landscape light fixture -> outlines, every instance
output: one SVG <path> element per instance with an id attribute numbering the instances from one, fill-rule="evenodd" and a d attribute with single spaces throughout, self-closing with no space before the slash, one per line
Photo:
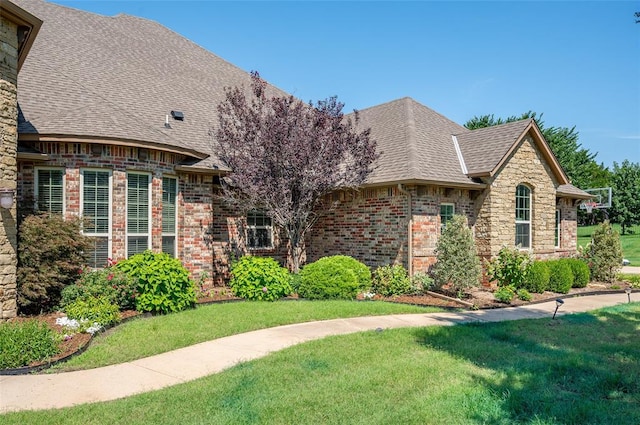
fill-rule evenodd
<path id="1" fill-rule="evenodd" d="M 552 319 L 555 319 L 556 314 L 558 310 L 558 308 L 564 304 L 564 301 L 561 299 L 556 299 L 556 306 Z"/>
<path id="2" fill-rule="evenodd" d="M 626 289 L 625 287 L 625 293 L 627 294 L 628 298 L 628 303 L 631 303 L 630 296 L 631 292 L 632 294 L 632 289 L 631 287 L 627 287 Z"/>
<path id="3" fill-rule="evenodd" d="M 5 209 L 9 209 L 13 206 L 15 194 L 15 190 L 7 188 L 4 188 L 0 189 L 0 207 L 4 208 Z"/>

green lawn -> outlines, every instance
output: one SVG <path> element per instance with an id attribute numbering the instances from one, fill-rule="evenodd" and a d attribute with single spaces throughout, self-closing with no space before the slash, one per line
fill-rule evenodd
<path id="1" fill-rule="evenodd" d="M 181 385 L 116 401 L 59 410 L 15 413 L 2 416 L 3 424 L 211 424 L 590 424 L 640 424 L 640 337 L 640 302 L 588 313 L 564 316 L 557 320 L 543 319 L 499 323 L 389 330 L 332 337 L 295 346 L 262 359 L 239 365 L 225 372 Z"/>
<path id="2" fill-rule="evenodd" d="M 640 225 L 632 229 L 636 231 L 631 234 L 621 235 L 621 244 L 624 257 L 630 261 L 632 266 L 640 266 Z M 578 246 L 584 246 L 591 241 L 591 234 L 597 226 L 580 226 L 577 231 L 578 237 Z M 612 224 L 613 228 L 620 233 L 621 229 L 618 224 Z"/>
<path id="3" fill-rule="evenodd" d="M 259 302 L 237 302 L 199 306 L 195 309 L 173 314 L 148 318 L 136 319 L 118 326 L 111 331 L 96 338 L 84 353 L 51 369 L 56 372 L 92 368 L 130 361 L 234 334 L 283 325 L 318 320 L 363 316 L 442 311 L 436 308 L 415 306 L 375 301 L 360 302 L 348 301 L 304 301 Z"/>

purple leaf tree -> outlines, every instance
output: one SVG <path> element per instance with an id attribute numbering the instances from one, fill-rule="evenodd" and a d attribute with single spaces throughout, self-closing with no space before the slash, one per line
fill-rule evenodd
<path id="1" fill-rule="evenodd" d="M 289 269 L 298 272 L 305 250 L 305 236 L 326 207 L 322 202 L 328 194 L 339 189 L 357 188 L 363 184 L 370 173 L 378 156 L 375 143 L 370 137 L 370 129 L 357 131 L 358 114 L 354 114 L 353 119 L 344 117 L 342 105 L 335 96 L 315 103 L 305 103 L 291 96 L 269 96 L 267 84 L 253 71 L 250 97 L 241 87 L 227 88 L 225 100 L 218 106 L 219 126 L 213 132 L 216 155 L 232 170 L 223 181 L 223 197 L 242 211 L 263 209 L 288 242 Z"/>

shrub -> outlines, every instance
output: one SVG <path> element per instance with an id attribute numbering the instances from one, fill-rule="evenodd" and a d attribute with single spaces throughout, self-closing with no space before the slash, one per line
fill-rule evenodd
<path id="1" fill-rule="evenodd" d="M 549 287 L 548 289 L 553 292 L 567 294 L 572 287 L 574 278 L 571 268 L 565 261 L 559 260 L 551 260 L 547 262 L 550 273 Z"/>
<path id="2" fill-rule="evenodd" d="M 579 259 L 575 258 L 569 258 L 561 260 L 566 262 L 570 267 L 572 271 L 574 278 L 573 288 L 582 288 L 586 287 L 590 280 L 590 270 L 587 264 L 583 261 Z"/>
<path id="3" fill-rule="evenodd" d="M 143 253 L 135 255 L 118 263 L 115 267 L 137 280 L 138 295 L 136 299 L 136 310 L 143 312 L 151 312 L 155 314 L 163 314 L 180 311 L 194 306 L 196 299 L 196 290 L 194 282 L 190 280 L 188 272 L 178 259 L 170 257 L 167 253 L 156 253 L 148 250 Z"/>
<path id="4" fill-rule="evenodd" d="M 302 297 L 310 299 L 353 299 L 360 291 L 364 291 L 370 288 L 371 284 L 371 273 L 367 266 L 350 257 L 338 255 L 336 256 L 325 257 L 303 267 L 300 273 L 300 280 L 298 294 Z"/>
<path id="5" fill-rule="evenodd" d="M 272 301 L 279 299 L 288 295 L 292 292 L 291 281 L 291 277 L 287 269 L 281 266 L 272 258 L 265 258 L 249 256 L 244 256 L 232 264 L 231 269 L 231 279 L 229 285 L 236 296 L 249 300 Z"/>
<path id="6" fill-rule="evenodd" d="M 80 220 L 63 220 L 61 216 L 32 215 L 25 218 L 19 228 L 18 239 L 17 297 L 20 311 L 24 313 L 39 313 L 43 311 L 49 311 L 58 305 L 60 298 L 60 292 L 66 286 L 74 283 L 78 277 L 78 272 L 86 263 L 86 255 L 92 248 L 92 240 L 80 233 Z"/>
<path id="7" fill-rule="evenodd" d="M 408 275 L 407 270 L 401 265 L 387 265 L 376 268 L 372 276 L 372 285 L 371 290 L 375 293 L 384 296 L 389 296 L 400 295 L 415 292 L 411 280 Z"/>
<path id="8" fill-rule="evenodd" d="M 494 292 L 494 297 L 500 302 L 510 304 L 513 299 L 515 295 L 515 291 L 513 286 L 503 286 L 498 289 L 498 290 Z"/>
<path id="9" fill-rule="evenodd" d="M 97 324 L 103 327 L 117 323 L 121 320 L 118 306 L 111 303 L 107 297 L 102 296 L 96 297 L 89 297 L 85 299 L 77 299 L 66 306 L 64 310 L 69 319 L 76 320 L 81 323 L 81 327 L 78 331 L 82 332 L 92 325 Z"/>
<path id="10" fill-rule="evenodd" d="M 434 280 L 429 274 L 424 272 L 419 271 L 414 273 L 413 277 L 411 279 L 412 285 L 415 293 L 423 293 L 432 289 L 434 285 Z"/>
<path id="11" fill-rule="evenodd" d="M 524 289 L 521 289 L 517 290 L 516 294 L 520 300 L 525 301 L 531 301 L 532 299 L 532 297 L 528 290 Z"/>
<path id="12" fill-rule="evenodd" d="M 18 322 L 0 323 L 0 361 L 0 369 L 15 368 L 29 365 L 34 362 L 45 360 L 59 353 L 59 343 L 62 337 L 45 324 L 37 321 L 29 321 L 27 322 Z"/>
<path id="13" fill-rule="evenodd" d="M 452 219 L 448 222 L 437 242 L 436 251 L 437 261 L 433 268 L 433 274 L 436 288 L 442 289 L 446 284 L 451 293 L 459 294 L 469 288 L 479 285 L 481 274 L 481 268 L 474 239 L 471 230 L 467 225 L 465 216 L 454 215 Z"/>
<path id="14" fill-rule="evenodd" d="M 528 268 L 524 281 L 523 289 L 536 293 L 542 293 L 549 288 L 550 272 L 547 263 L 542 261 L 534 261 Z"/>
<path id="15" fill-rule="evenodd" d="M 614 282 L 617 272 L 621 267 L 622 260 L 623 258 L 619 234 L 612 227 L 608 221 L 597 226 L 592 235 L 592 240 L 583 251 L 583 255 L 591 271 L 591 278 L 597 281 Z"/>
<path id="16" fill-rule="evenodd" d="M 90 297 L 96 297 L 103 296 L 107 297 L 112 304 L 116 304 L 120 310 L 130 310 L 136 308 L 137 286 L 137 280 L 114 267 L 109 267 L 104 269 L 94 270 L 87 269 L 83 271 L 77 283 L 66 287 L 62 291 L 61 296 L 60 307 L 63 308 L 70 303 L 78 299 L 86 299 Z"/>
<path id="17" fill-rule="evenodd" d="M 510 248 L 505 246 L 499 251 L 498 256 L 487 262 L 487 273 L 490 279 L 497 281 L 498 286 L 507 286 L 511 285 L 518 289 L 524 287 L 527 273 L 532 260 L 528 252 L 519 250 L 518 248 Z"/>

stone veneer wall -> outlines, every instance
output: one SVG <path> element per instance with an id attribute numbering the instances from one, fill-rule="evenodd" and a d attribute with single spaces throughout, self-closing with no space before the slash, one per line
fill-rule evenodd
<path id="1" fill-rule="evenodd" d="M 532 198 L 532 214 L 531 221 L 533 255 L 546 255 L 555 253 L 554 240 L 556 202 L 556 182 L 548 165 L 535 147 L 531 136 L 526 136 L 505 165 L 493 179 L 489 180 L 490 187 L 476 200 L 477 215 L 476 228 L 476 238 L 478 242 L 479 254 L 485 257 L 496 255 L 503 246 L 515 246 L 515 199 L 516 187 L 520 184 L 524 184 L 531 188 Z M 564 215 L 566 221 L 563 226 L 569 232 L 571 213 L 566 209 Z"/>
<path id="2" fill-rule="evenodd" d="M 17 172 L 16 161 L 17 126 L 17 86 L 18 50 L 17 25 L 0 15 L 0 181 L 0 187 L 5 188 L 15 189 Z M 16 209 L 15 205 L 10 209 L 0 209 L 1 224 L 0 229 L 0 321 L 17 316 L 16 300 L 16 273 L 17 255 Z"/>
<path id="3" fill-rule="evenodd" d="M 213 223 L 213 177 L 209 175 L 189 174 L 174 171 L 174 166 L 183 158 L 179 155 L 165 152 L 150 150 L 146 160 L 138 159 L 138 148 L 102 145 L 102 153 L 93 154 L 91 144 L 75 143 L 40 142 L 35 147 L 42 152 L 48 154 L 50 160 L 45 162 L 19 161 L 19 182 L 18 193 L 19 207 L 26 212 L 32 211 L 35 205 L 34 194 L 35 169 L 40 167 L 65 169 L 65 217 L 70 218 L 80 215 L 80 169 L 93 169 L 110 170 L 112 174 L 112 247 L 111 256 L 115 261 L 126 258 L 126 180 L 128 171 L 148 173 L 152 176 L 151 210 L 152 214 L 151 233 L 152 247 L 153 251 L 162 251 L 162 176 L 178 178 L 178 217 L 177 250 L 178 256 L 190 271 L 194 279 L 198 279 L 202 272 L 207 272 L 210 280 L 213 273 L 213 261 L 212 242 L 209 236 Z"/>

